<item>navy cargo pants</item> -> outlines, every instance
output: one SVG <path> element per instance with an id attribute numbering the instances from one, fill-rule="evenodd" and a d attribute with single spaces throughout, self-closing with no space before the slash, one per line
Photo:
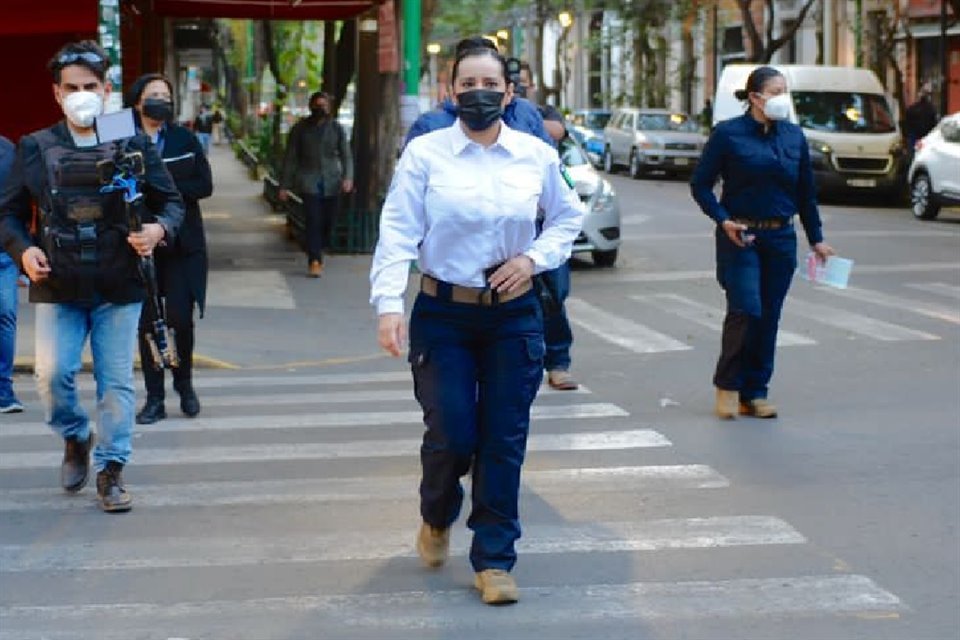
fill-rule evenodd
<path id="1" fill-rule="evenodd" d="M 715 372 L 714 383 L 718 388 L 739 391 L 741 402 L 766 397 L 773 371 L 776 339 L 782 307 L 797 265 L 797 240 L 793 225 L 789 225 L 777 230 L 747 230 L 755 238 L 752 244 L 744 248 L 736 246 L 719 225 L 716 231 L 717 279 L 726 293 L 727 311 L 723 328 L 722 349 Z"/>
<path id="2" fill-rule="evenodd" d="M 467 523 L 474 535 L 469 558 L 476 572 L 492 569 L 510 570 L 516 561 L 515 542 L 520 536 L 518 505 L 521 466 L 524 460 L 531 405 L 541 382 L 544 351 L 541 305 L 532 291 L 505 303 L 485 307 L 449 301 L 449 287 L 441 282 L 437 298 L 420 293 L 410 316 L 410 358 L 416 397 L 423 410 L 426 429 L 421 450 L 422 478 L 420 489 L 422 519 L 432 527 L 447 528 L 458 519 L 464 495 L 459 479 L 472 469 L 472 509 Z"/>

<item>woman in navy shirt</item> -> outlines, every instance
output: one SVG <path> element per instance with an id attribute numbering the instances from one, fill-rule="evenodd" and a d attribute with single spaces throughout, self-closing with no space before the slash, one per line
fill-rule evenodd
<path id="1" fill-rule="evenodd" d="M 727 312 L 723 328 L 721 354 L 715 371 L 716 413 L 720 418 L 733 419 L 738 413 L 763 418 L 777 417 L 777 407 L 767 400 L 768 384 L 772 375 L 777 331 L 782 308 L 796 265 L 797 240 L 792 218 L 797 214 L 813 251 L 822 262 L 835 252 L 824 242 L 807 142 L 800 127 L 787 121 L 791 110 L 785 79 L 778 70 L 766 66 L 755 69 L 748 78 L 746 89 L 736 91 L 736 97 L 749 103 L 745 115 L 720 123 L 713 132 L 691 180 L 691 193 L 705 214 L 716 222 L 717 278 L 727 297 Z M 719 202 L 712 191 L 718 178 L 722 178 L 723 190 Z"/>

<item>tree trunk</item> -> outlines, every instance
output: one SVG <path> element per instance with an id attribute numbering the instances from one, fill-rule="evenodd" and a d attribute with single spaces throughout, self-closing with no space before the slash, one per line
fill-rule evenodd
<path id="1" fill-rule="evenodd" d="M 336 82 L 332 90 L 335 100 L 334 108 L 338 111 L 346 94 L 347 88 L 355 75 L 357 63 L 356 55 L 357 43 L 357 20 L 348 20 L 343 23 L 337 43 L 335 58 L 336 66 L 335 78 Z"/>
<path id="2" fill-rule="evenodd" d="M 337 54 L 337 47 L 336 32 L 337 22 L 334 20 L 328 20 L 324 22 L 323 49 L 324 47 L 322 67 L 322 91 L 333 94 L 337 85 L 337 66 L 339 62 Z M 339 103 L 337 100 L 337 104 L 331 105 L 334 114 Z"/>
<path id="3" fill-rule="evenodd" d="M 272 22 L 265 19 L 262 23 L 262 40 L 267 63 L 276 83 L 276 90 L 273 103 L 271 125 L 269 163 L 275 175 L 279 175 L 278 170 L 283 154 L 283 146 L 281 136 L 282 108 L 285 103 L 287 86 L 286 78 L 282 77 L 274 40 L 274 34 Z"/>

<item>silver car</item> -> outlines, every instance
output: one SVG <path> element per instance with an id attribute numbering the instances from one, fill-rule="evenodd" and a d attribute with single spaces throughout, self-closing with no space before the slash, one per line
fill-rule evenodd
<path id="1" fill-rule="evenodd" d="M 639 178 L 649 171 L 660 170 L 675 174 L 691 174 L 699 159 L 707 138 L 700 132 L 698 123 L 687 114 L 660 109 L 621 108 L 615 111 L 604 130 L 605 145 L 603 160 L 605 172 L 613 173 L 620 167 L 627 167 L 632 177 Z"/>
<path id="2" fill-rule="evenodd" d="M 595 265 L 601 267 L 611 267 L 615 265 L 621 240 L 620 235 L 620 210 L 617 196 L 610 182 L 601 176 L 588 160 L 583 149 L 575 139 L 567 135 L 558 145 L 561 159 L 574 183 L 577 192 L 587 209 L 581 232 L 574 243 L 573 252 L 578 253 L 590 252 Z"/>

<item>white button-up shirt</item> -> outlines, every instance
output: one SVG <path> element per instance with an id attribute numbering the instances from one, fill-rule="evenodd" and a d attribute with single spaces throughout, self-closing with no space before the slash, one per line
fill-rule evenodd
<path id="1" fill-rule="evenodd" d="M 481 288 L 487 286 L 483 270 L 520 255 L 530 256 L 538 272 L 557 268 L 570 257 L 572 245 L 581 229 L 584 208 L 574 188 L 566 182 L 556 150 L 533 136 L 510 129 L 503 123 L 497 141 L 487 148 L 468 139 L 457 120 L 454 125 L 415 138 L 406 147 L 400 159 L 381 213 L 379 238 L 371 269 L 371 302 L 380 314 L 403 313 L 403 297 L 408 283 L 410 262 L 417 259 L 419 270 L 439 280 L 463 286 Z M 542 232 L 537 234 L 538 208 L 545 213 Z"/>

